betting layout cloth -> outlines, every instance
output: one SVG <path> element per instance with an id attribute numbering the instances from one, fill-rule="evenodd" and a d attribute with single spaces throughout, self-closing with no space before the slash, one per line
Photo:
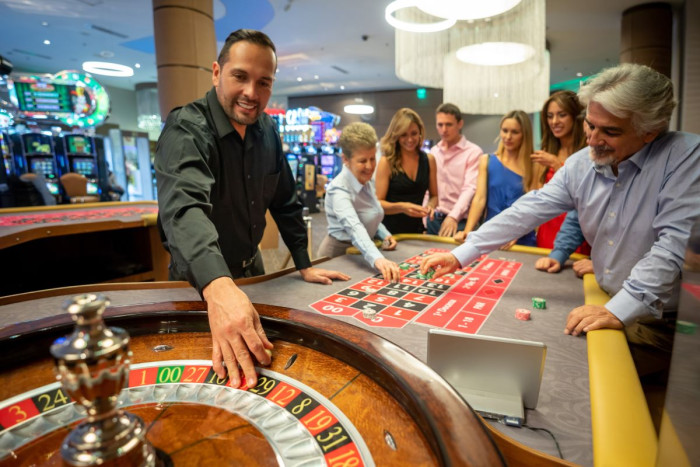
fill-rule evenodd
<path id="1" fill-rule="evenodd" d="M 15 215 L 9 215 L 0 217 L 0 226 L 32 225 L 33 224 L 48 224 L 64 222 L 95 220 L 110 220 L 133 216 L 138 216 L 146 214 L 156 214 L 158 211 L 157 206 L 140 208 L 138 207 L 121 207 L 119 208 L 109 207 L 93 209 L 70 210 L 51 212 L 33 213 L 27 213 Z"/>
<path id="2" fill-rule="evenodd" d="M 400 263 L 401 282 L 392 284 L 379 274 L 365 279 L 311 304 L 311 308 L 323 314 L 350 316 L 370 326 L 401 328 L 411 323 L 448 329 L 469 334 L 477 333 L 499 301 L 522 265 L 520 262 L 482 257 L 465 267 L 445 276 L 434 279 L 420 275 L 418 267 L 423 258 L 434 253 L 450 251 L 443 249 L 429 249 Z M 367 312 L 375 309 L 375 313 Z"/>

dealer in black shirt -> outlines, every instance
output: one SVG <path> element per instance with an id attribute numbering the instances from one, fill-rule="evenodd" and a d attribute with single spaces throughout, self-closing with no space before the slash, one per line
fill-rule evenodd
<path id="1" fill-rule="evenodd" d="M 269 364 L 270 358 L 266 350 L 273 348 L 263 330 L 258 315 L 248 298 L 233 282 L 233 278 L 264 274 L 258 247 L 265 227 L 265 213 L 268 207 L 304 281 L 330 284 L 332 279 L 350 279 L 342 273 L 312 267 L 307 252 L 307 235 L 291 172 L 283 154 L 279 136 L 272 119 L 263 112 L 271 95 L 276 68 L 276 54 L 274 45 L 267 35 L 257 31 L 239 30 L 229 35 L 213 68 L 213 89 L 203 98 L 170 112 L 157 145 L 155 164 L 159 203 L 159 225 L 162 239 L 172 258 L 170 275 L 172 279 L 186 279 L 198 289 L 207 302 L 213 341 L 212 360 L 215 371 L 222 378 L 226 373 L 221 361 L 227 365 L 232 386 L 237 387 L 241 383 L 239 371 L 231 371 L 240 365 L 247 385 L 254 386 L 257 381 L 251 352 L 261 364 Z"/>

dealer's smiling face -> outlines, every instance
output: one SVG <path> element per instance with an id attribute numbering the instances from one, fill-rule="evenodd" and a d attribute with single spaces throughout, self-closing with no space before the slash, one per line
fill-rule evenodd
<path id="1" fill-rule="evenodd" d="M 276 67 L 276 57 L 274 51 L 267 47 L 246 41 L 240 41 L 235 43 L 230 47 L 227 60 L 221 65 L 215 61 L 213 65 L 213 81 L 219 101 L 234 127 L 243 138 L 246 126 L 254 123 L 265 108 L 271 96 Z"/>

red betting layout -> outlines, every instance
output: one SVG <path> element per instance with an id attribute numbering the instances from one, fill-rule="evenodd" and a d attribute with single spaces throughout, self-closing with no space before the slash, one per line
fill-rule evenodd
<path id="1" fill-rule="evenodd" d="M 423 257 L 434 253 L 449 251 L 442 249 L 430 249 L 399 264 L 401 271 L 401 282 L 392 284 L 378 275 L 363 280 L 345 289 L 311 304 L 311 308 L 323 314 L 350 316 L 370 326 L 401 328 L 412 322 L 418 324 L 448 329 L 471 334 L 477 333 L 508 287 L 522 265 L 518 262 L 488 258 L 484 255 L 470 265 L 445 276 L 435 279 L 428 279 L 420 275 L 418 267 Z"/>

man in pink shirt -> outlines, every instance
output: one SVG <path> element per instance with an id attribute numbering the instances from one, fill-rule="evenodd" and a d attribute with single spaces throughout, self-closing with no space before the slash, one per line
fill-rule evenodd
<path id="1" fill-rule="evenodd" d="M 445 103 L 439 106 L 436 112 L 437 130 L 441 137 L 441 141 L 429 151 L 436 158 L 438 187 L 438 203 L 433 220 L 427 219 L 427 233 L 435 235 L 450 237 L 465 228 L 468 210 L 476 189 L 479 159 L 483 152 L 480 147 L 468 141 L 461 133 L 463 122 L 460 109 L 455 104 Z"/>

